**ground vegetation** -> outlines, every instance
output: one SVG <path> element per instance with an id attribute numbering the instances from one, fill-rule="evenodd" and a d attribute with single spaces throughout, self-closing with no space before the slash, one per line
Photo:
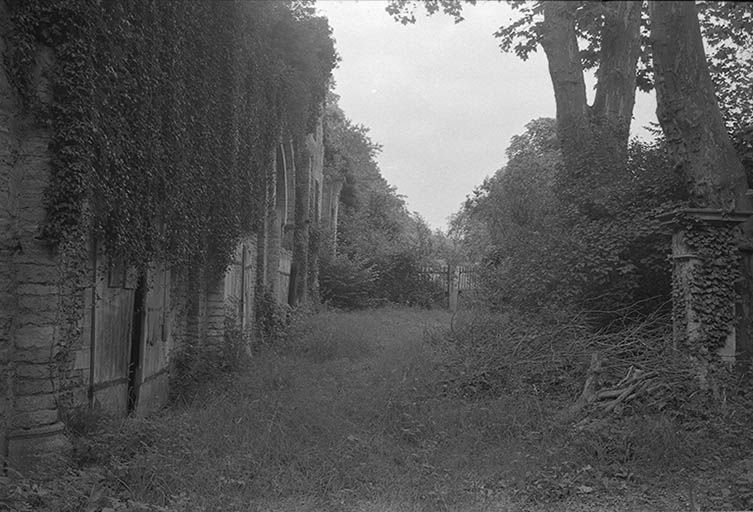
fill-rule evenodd
<path id="1" fill-rule="evenodd" d="M 678 409 L 684 416 L 656 413 L 659 405 L 624 398 L 608 411 L 616 396 L 606 396 L 590 405 L 599 415 L 566 419 L 588 371 L 591 347 L 605 345 L 623 356 L 643 347 L 655 365 L 662 363 L 660 340 L 667 326 L 654 317 L 619 333 L 595 335 L 579 317 L 492 316 L 481 310 L 454 316 L 442 311 L 385 308 L 375 311 L 331 312 L 294 322 L 285 341 L 258 353 L 245 367 L 209 384 L 191 397 L 150 418 L 113 419 L 87 412 L 70 424 L 75 432 L 75 464 L 55 467 L 34 479 L 17 478 L 0 487 L 0 501 L 14 510 L 187 512 L 220 510 L 317 511 L 557 511 L 746 509 L 751 507 L 753 466 L 748 454 L 751 403 L 730 398 L 725 408 L 706 408 L 701 401 L 688 400 Z M 619 384 L 620 372 L 608 372 L 604 384 Z"/>

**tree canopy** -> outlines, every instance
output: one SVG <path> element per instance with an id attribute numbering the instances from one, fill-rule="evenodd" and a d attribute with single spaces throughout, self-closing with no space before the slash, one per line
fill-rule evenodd
<path id="1" fill-rule="evenodd" d="M 322 283 L 323 295 L 341 305 L 352 306 L 364 304 L 368 297 L 379 297 L 398 302 L 408 301 L 414 292 L 419 293 L 420 283 L 416 282 L 418 268 L 433 251 L 433 236 L 425 221 L 417 214 L 409 211 L 404 198 L 383 178 L 376 159 L 381 147 L 370 138 L 367 128 L 351 122 L 337 105 L 337 95 L 330 93 L 325 115 L 325 172 L 344 181 L 340 197 L 340 206 L 336 237 L 337 256 L 323 262 Z"/>

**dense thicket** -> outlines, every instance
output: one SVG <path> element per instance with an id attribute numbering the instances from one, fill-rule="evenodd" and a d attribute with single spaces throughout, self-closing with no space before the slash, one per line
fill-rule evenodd
<path id="1" fill-rule="evenodd" d="M 97 235 L 105 239 L 109 250 L 138 264 L 157 259 L 179 262 L 213 261 L 222 269 L 240 234 L 256 229 L 264 208 L 272 151 L 283 132 L 291 137 L 302 136 L 320 113 L 336 58 L 328 22 L 297 2 L 193 1 L 136 0 L 126 2 L 14 0 L 9 3 L 13 29 L 8 61 L 16 85 L 28 108 L 53 131 L 53 170 L 47 197 L 46 237 L 55 243 L 83 224 L 91 225 Z M 49 73 L 53 96 L 50 102 L 39 102 L 33 86 L 35 59 L 40 47 L 49 47 L 54 56 Z"/>
<path id="2" fill-rule="evenodd" d="M 657 213 L 669 211 L 686 199 L 680 176 L 664 171 L 668 166 L 662 142 L 634 142 L 630 145 L 628 163 L 623 173 L 613 175 L 611 180 L 600 189 L 599 212 L 584 213 L 573 199 L 585 193 L 593 184 L 562 179 L 563 162 L 553 119 L 538 119 L 528 123 L 526 132 L 513 138 L 507 151 L 508 163 L 484 182 L 466 202 L 460 214 L 454 220 L 453 229 L 462 233 L 474 247 L 484 247 L 487 292 L 495 304 L 528 307 L 573 304 L 604 310 L 652 298 L 646 307 L 668 300 L 670 292 L 669 230 L 656 219 Z"/>
<path id="3" fill-rule="evenodd" d="M 325 172 L 344 181 L 340 199 L 339 217 L 336 236 L 336 253 L 324 259 L 320 277 L 323 297 L 338 306 L 355 307 L 366 305 L 373 299 L 382 299 L 394 302 L 429 302 L 431 294 L 427 282 L 418 273 L 432 252 L 432 234 L 422 217 L 408 211 L 404 200 L 381 174 L 376 158 L 381 148 L 370 139 L 367 128 L 352 123 L 337 105 L 337 96 L 331 95 L 325 115 Z"/>

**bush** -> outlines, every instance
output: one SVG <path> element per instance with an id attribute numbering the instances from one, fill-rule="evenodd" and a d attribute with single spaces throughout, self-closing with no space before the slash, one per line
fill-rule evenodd
<path id="1" fill-rule="evenodd" d="M 258 344 L 269 344 L 284 336 L 291 321 L 292 309 L 286 304 L 280 304 L 269 290 L 264 289 L 263 293 L 257 298 L 255 319 L 256 323 Z"/>
<path id="2" fill-rule="evenodd" d="M 374 259 L 374 266 L 378 276 L 375 283 L 375 296 L 396 304 L 420 305 L 426 308 L 436 304 L 444 299 L 444 284 L 433 282 L 428 275 L 422 273 L 423 261 L 415 252 L 406 251 L 387 255 Z"/>
<path id="3" fill-rule="evenodd" d="M 673 172 L 662 143 L 633 142 L 629 147 L 627 164 L 621 168 L 579 169 L 577 175 L 564 169 L 563 158 L 558 148 L 553 120 L 538 120 L 529 124 L 526 134 L 514 138 L 508 151 L 509 163 L 480 187 L 464 207 L 464 218 L 481 224 L 487 228 L 490 248 L 486 255 L 483 284 L 492 304 L 501 308 L 510 307 L 526 310 L 574 304 L 587 309 L 614 310 L 640 301 L 647 313 L 669 298 L 671 288 L 670 267 L 667 257 L 670 252 L 670 230 L 657 219 L 658 214 L 670 211 L 683 204 L 687 197 L 685 185 L 678 174 Z"/>
<path id="4" fill-rule="evenodd" d="M 220 346 L 209 343 L 205 340 L 194 342 L 190 340 L 184 340 L 173 353 L 170 358 L 171 363 L 170 378 L 170 391 L 171 399 L 175 400 L 193 395 L 202 385 L 223 375 L 240 370 L 247 360 L 250 343 L 248 336 L 238 325 L 237 317 L 231 313 L 226 313 L 223 338 Z"/>
<path id="5" fill-rule="evenodd" d="M 350 309 L 358 309 L 368 307 L 370 303 L 369 301 L 374 295 L 377 274 L 372 266 L 368 265 L 365 261 L 340 255 L 322 260 L 319 274 L 320 292 L 323 301 L 337 308 Z"/>

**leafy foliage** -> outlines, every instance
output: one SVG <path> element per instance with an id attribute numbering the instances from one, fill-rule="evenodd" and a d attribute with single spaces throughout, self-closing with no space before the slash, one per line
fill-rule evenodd
<path id="1" fill-rule="evenodd" d="M 407 304 L 427 307 L 444 302 L 446 282 L 433 282 L 429 276 L 421 271 L 424 264 L 421 257 L 411 250 L 382 256 L 374 259 L 374 266 L 377 272 L 376 289 L 377 296 L 396 304 Z"/>
<path id="2" fill-rule="evenodd" d="M 726 120 L 728 129 L 741 154 L 747 155 L 749 170 L 753 161 L 753 137 L 750 132 L 753 95 L 751 81 L 753 74 L 753 7 L 750 2 L 698 1 L 697 6 L 703 35 L 707 46 L 709 68 L 716 87 L 717 98 Z M 543 33 L 543 3 L 520 0 L 509 0 L 508 4 L 517 15 L 507 24 L 500 27 L 494 34 L 502 51 L 513 52 L 524 61 L 538 49 Z M 599 2 L 581 1 L 576 9 L 574 21 L 576 33 L 583 45 L 580 51 L 581 62 L 585 70 L 598 69 L 601 59 L 601 35 L 605 21 L 616 8 L 616 2 Z M 422 4 L 429 15 L 441 12 L 452 17 L 457 23 L 463 20 L 463 7 L 476 4 L 474 0 L 436 0 L 420 2 L 413 0 L 391 0 L 386 10 L 394 18 L 404 24 L 416 22 L 415 11 L 418 4 Z M 636 72 L 638 88 L 644 91 L 653 89 L 653 66 L 651 54 L 648 13 L 644 7 L 641 18 L 640 42 L 641 50 Z"/>
<path id="3" fill-rule="evenodd" d="M 268 344 L 277 340 L 284 336 L 287 328 L 291 320 L 292 311 L 288 305 L 279 303 L 270 291 L 265 289 L 256 302 L 256 312 L 255 317 L 258 337 L 262 344 Z"/>
<path id="4" fill-rule="evenodd" d="M 726 126 L 738 153 L 747 171 L 749 183 L 753 183 L 753 92 L 753 23 L 753 4 L 746 2 L 698 2 L 702 30 L 707 49 L 707 54 L 710 73 L 715 86 L 716 95 Z"/>
<path id="5" fill-rule="evenodd" d="M 56 244 L 89 216 L 96 235 L 106 239 L 108 252 L 142 265 L 151 260 L 188 263 L 211 262 L 222 271 L 240 234 L 255 229 L 265 206 L 265 189 L 271 151 L 282 129 L 293 135 L 305 132 L 317 117 L 337 58 L 326 19 L 311 16 L 311 9 L 281 2 L 142 1 L 123 3 L 66 0 L 55 2 L 18 0 L 10 3 L 13 26 L 9 56 L 15 84 L 38 120 L 53 129 L 53 173 L 47 195 L 46 238 Z M 33 78 L 38 46 L 48 46 L 54 54 L 54 69 L 50 72 L 53 96 L 48 104 L 38 99 Z"/>
<path id="6" fill-rule="evenodd" d="M 652 297 L 663 301 L 670 294 L 670 268 L 665 256 L 669 251 L 669 231 L 656 220 L 656 212 L 666 211 L 683 201 L 683 187 L 678 176 L 661 172 L 668 167 L 661 143 L 648 144 L 637 141 L 631 144 L 627 169 L 598 183 L 571 178 L 564 172 L 553 119 L 539 119 L 528 124 L 525 134 L 514 137 L 508 151 L 508 164 L 483 183 L 466 202 L 462 211 L 463 216 L 485 226 L 492 249 L 486 254 L 485 281 L 489 295 L 496 304 L 510 304 L 522 307 L 538 307 L 576 303 L 591 309 L 610 309 Z M 585 196 L 596 199 L 589 209 L 583 207 L 582 200 Z M 466 221 L 464 226 L 455 224 L 456 229 L 467 232 L 470 223 Z"/>
<path id="7" fill-rule="evenodd" d="M 366 307 L 370 303 L 369 299 L 373 296 L 376 278 L 374 268 L 364 261 L 340 255 L 322 260 L 320 272 L 320 284 L 322 291 L 322 300 L 335 307 L 349 309 Z"/>
<path id="8" fill-rule="evenodd" d="M 170 384 L 169 389 L 171 402 L 184 402 L 188 400 L 209 382 L 219 379 L 228 374 L 241 370 L 248 360 L 250 341 L 248 333 L 244 333 L 238 323 L 236 315 L 231 311 L 226 311 L 222 343 L 214 344 L 192 338 L 183 339 L 181 344 L 174 349 L 170 357 Z"/>
<path id="9" fill-rule="evenodd" d="M 339 216 L 336 236 L 337 256 L 324 261 L 320 278 L 323 298 L 340 307 L 364 307 L 368 297 L 400 302 L 417 302 L 426 290 L 420 287 L 413 294 L 409 289 L 421 281 L 418 271 L 432 251 L 434 237 L 422 217 L 408 211 L 404 200 L 382 176 L 376 159 L 381 148 L 369 138 L 367 127 L 351 123 L 337 105 L 337 96 L 332 94 L 328 103 L 325 118 L 325 173 L 332 179 L 342 179 L 343 187 L 340 195 Z"/>
<path id="10" fill-rule="evenodd" d="M 705 359 L 723 346 L 736 321 L 736 314 L 731 306 L 737 302 L 738 296 L 736 284 L 741 279 L 740 252 L 738 246 L 739 229 L 735 226 L 722 227 L 706 225 L 696 219 L 684 219 L 687 229 L 682 234 L 688 249 L 698 260 L 704 263 L 693 268 L 692 283 L 688 294 L 682 287 L 676 286 L 673 296 L 673 308 L 682 314 L 675 314 L 675 332 L 687 334 L 689 329 L 687 310 L 691 310 L 698 323 L 695 329 L 702 329 L 696 340 L 689 340 L 686 335 L 679 341 L 685 344 L 687 352 Z M 672 277 L 680 280 L 680 275 Z"/>

